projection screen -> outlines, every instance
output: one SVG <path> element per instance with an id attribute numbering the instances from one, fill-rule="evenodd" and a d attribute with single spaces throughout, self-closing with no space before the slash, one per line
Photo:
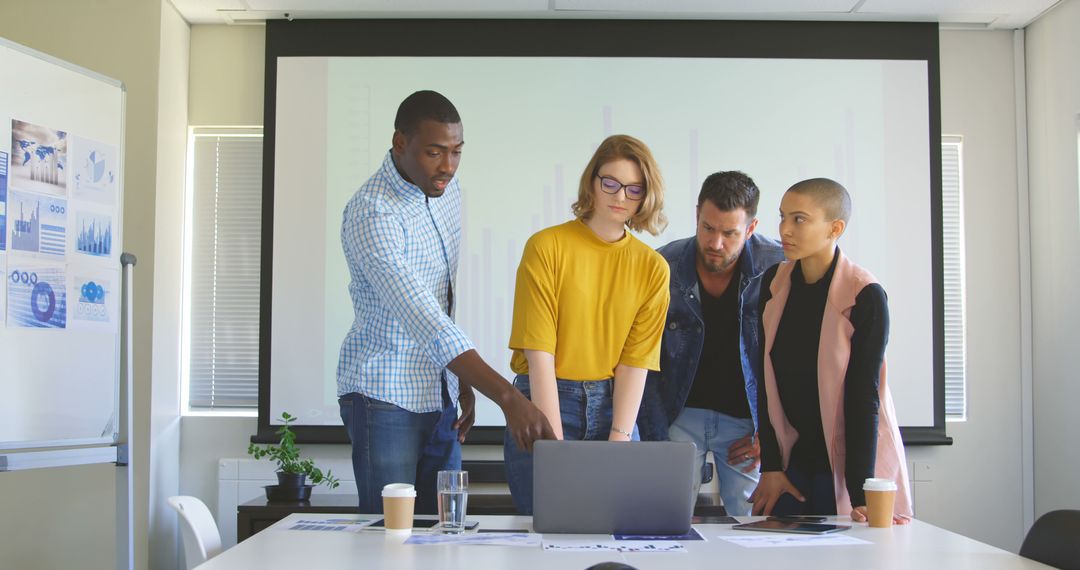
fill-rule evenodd
<path id="1" fill-rule="evenodd" d="M 462 250 L 456 278 L 456 319 L 487 362 L 510 379 L 508 340 L 516 268 L 526 239 L 540 229 L 569 220 L 580 174 L 598 143 L 610 134 L 625 133 L 641 139 L 654 151 L 666 183 L 665 211 L 671 223 L 660 236 L 637 235 L 653 248 L 694 234 L 696 198 L 703 178 L 718 170 L 742 170 L 762 189 L 758 232 L 776 237 L 780 196 L 794 181 L 821 176 L 837 179 L 851 191 L 855 212 L 840 245 L 847 255 L 874 272 L 888 293 L 892 324 L 888 348 L 889 380 L 907 442 L 937 443 L 945 435 L 941 409 L 940 244 L 940 133 L 937 97 L 937 32 L 934 26 L 901 24 L 801 24 L 749 22 L 491 22 L 306 22 L 271 22 L 268 28 L 260 436 L 269 433 L 282 410 L 298 417 L 304 440 L 345 442 L 336 397 L 335 373 L 341 342 L 353 319 L 347 271 L 340 241 L 341 214 L 347 200 L 380 165 L 389 148 L 397 104 L 412 91 L 434 88 L 455 103 L 463 119 L 465 148 L 458 176 L 463 192 Z M 476 442 L 501 440 L 502 415 L 494 404 L 478 395 Z M 431 29 L 458 42 L 400 46 L 390 40 Z M 649 38 L 648 46 L 627 40 Z"/>

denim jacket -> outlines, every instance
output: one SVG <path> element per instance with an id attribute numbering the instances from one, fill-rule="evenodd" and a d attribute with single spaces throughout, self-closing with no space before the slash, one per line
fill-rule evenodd
<path id="1" fill-rule="evenodd" d="M 695 376 L 704 340 L 704 324 L 696 265 L 697 245 L 695 236 L 669 243 L 658 250 L 670 265 L 670 303 L 661 347 L 660 372 L 649 371 L 638 417 L 638 426 L 642 440 L 669 440 L 668 429 L 683 409 Z M 740 353 L 746 392 L 755 427 L 757 423 L 757 380 L 762 374 L 760 367 L 761 358 L 758 334 L 759 319 L 758 306 L 760 279 L 765 270 L 785 259 L 779 242 L 755 233 L 747 241 L 741 255 L 739 286 Z"/>

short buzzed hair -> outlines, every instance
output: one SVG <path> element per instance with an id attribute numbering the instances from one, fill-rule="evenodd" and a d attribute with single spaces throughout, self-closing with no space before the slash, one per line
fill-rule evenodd
<path id="1" fill-rule="evenodd" d="M 432 120 L 440 123 L 451 124 L 460 123 L 461 119 L 455 106 L 444 96 L 437 92 L 429 90 L 413 92 L 399 105 L 394 124 L 395 129 L 409 136 L 416 132 L 420 123 L 426 120 Z"/>
<path id="2" fill-rule="evenodd" d="M 697 204 L 699 208 L 707 200 L 723 212 L 729 212 L 738 209 L 744 209 L 749 220 L 756 216 L 760 195 L 760 191 L 752 179 L 741 171 L 720 171 L 712 174 L 705 179 L 700 190 Z"/>
<path id="3" fill-rule="evenodd" d="M 852 210 L 852 203 L 849 193 L 842 185 L 835 181 L 827 178 L 815 178 L 799 182 L 790 187 L 788 191 L 811 197 L 817 205 L 821 206 L 830 220 L 843 220 L 845 224 L 849 221 Z"/>

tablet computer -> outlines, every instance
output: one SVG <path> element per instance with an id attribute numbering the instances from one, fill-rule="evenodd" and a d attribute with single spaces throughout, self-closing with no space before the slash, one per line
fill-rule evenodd
<path id="1" fill-rule="evenodd" d="M 429 529 L 438 526 L 440 521 L 438 519 L 418 518 L 414 518 L 413 523 L 413 529 Z M 465 520 L 465 530 L 471 530 L 477 528 L 480 522 L 472 520 Z M 385 519 L 380 519 L 369 525 L 369 528 L 376 529 L 380 529 L 384 527 L 385 523 Z"/>
<path id="2" fill-rule="evenodd" d="M 780 516 L 768 516 L 766 520 L 778 520 L 782 522 L 798 522 L 819 523 L 823 523 L 827 520 L 827 516 L 811 515 L 782 515 Z"/>
<path id="3" fill-rule="evenodd" d="M 819 535 L 843 531 L 850 529 L 849 525 L 828 524 L 824 523 L 790 522 L 775 520 L 762 520 L 756 522 L 734 525 L 732 529 L 756 531 L 778 532 Z"/>

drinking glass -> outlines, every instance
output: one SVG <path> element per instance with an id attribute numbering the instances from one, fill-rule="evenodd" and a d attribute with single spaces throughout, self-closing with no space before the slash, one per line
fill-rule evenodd
<path id="1" fill-rule="evenodd" d="M 468 472 L 459 470 L 444 470 L 437 473 L 438 508 L 440 528 L 443 532 L 463 532 L 465 524 L 466 508 L 468 496 Z"/>

